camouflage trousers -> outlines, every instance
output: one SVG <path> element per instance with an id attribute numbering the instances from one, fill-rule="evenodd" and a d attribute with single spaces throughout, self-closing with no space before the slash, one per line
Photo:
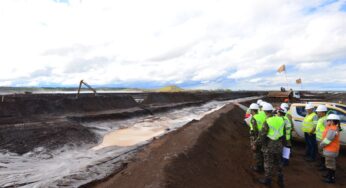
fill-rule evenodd
<path id="1" fill-rule="evenodd" d="M 262 149 L 264 160 L 265 177 L 270 179 L 273 177 L 273 173 L 274 174 L 278 176 L 282 176 L 282 162 L 281 164 L 282 158 L 282 152 L 283 148 L 281 140 L 274 141 L 268 138 L 269 140 L 268 139 L 267 143 L 263 144 Z"/>
<path id="2" fill-rule="evenodd" d="M 256 136 L 250 136 L 250 140 L 251 146 L 252 146 L 256 145 L 256 149 L 257 150 L 253 151 L 253 158 L 255 162 L 256 167 L 264 167 L 264 158 L 262 150 L 262 144 L 255 144 Z"/>
<path id="3" fill-rule="evenodd" d="M 325 164 L 326 168 L 333 170 L 336 170 L 336 157 L 334 157 L 326 156 L 325 159 Z"/>

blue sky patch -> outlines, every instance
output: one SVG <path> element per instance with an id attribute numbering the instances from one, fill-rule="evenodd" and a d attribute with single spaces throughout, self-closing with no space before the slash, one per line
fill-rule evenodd
<path id="1" fill-rule="evenodd" d="M 59 3 L 63 3 L 68 4 L 69 2 L 69 0 L 53 0 L 54 2 Z"/>

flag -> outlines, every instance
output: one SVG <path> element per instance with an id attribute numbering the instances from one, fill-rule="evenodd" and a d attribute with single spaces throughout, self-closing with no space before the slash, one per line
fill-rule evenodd
<path id="1" fill-rule="evenodd" d="M 285 69 L 285 64 L 284 64 L 280 66 L 277 71 L 278 72 L 280 73 L 285 71 L 286 67 Z"/>
<path id="2" fill-rule="evenodd" d="M 296 84 L 302 84 L 302 79 L 300 78 L 296 80 Z"/>

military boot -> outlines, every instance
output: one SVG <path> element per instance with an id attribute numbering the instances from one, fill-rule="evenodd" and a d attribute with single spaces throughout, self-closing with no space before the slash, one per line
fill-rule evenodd
<path id="1" fill-rule="evenodd" d="M 323 157 L 322 156 L 319 168 L 319 171 L 325 171 L 326 170 L 325 163 L 325 158 Z"/>
<path id="2" fill-rule="evenodd" d="M 283 175 L 279 175 L 278 178 L 278 184 L 280 188 L 284 188 L 284 176 Z"/>
<path id="3" fill-rule="evenodd" d="M 258 182 L 264 185 L 269 186 L 270 186 L 272 181 L 270 178 L 261 178 L 257 181 L 260 181 Z"/>
<path id="4" fill-rule="evenodd" d="M 328 169 L 329 174 L 327 178 L 325 179 L 324 180 L 325 183 L 330 183 L 331 184 L 335 183 L 335 171 L 333 170 Z"/>
<path id="5" fill-rule="evenodd" d="M 322 174 L 323 179 L 324 178 L 328 178 L 330 175 L 330 171 L 331 170 L 327 169 L 327 172 Z"/>

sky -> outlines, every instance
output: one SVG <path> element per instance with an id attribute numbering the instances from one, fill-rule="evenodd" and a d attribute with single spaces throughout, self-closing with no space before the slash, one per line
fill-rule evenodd
<path id="1" fill-rule="evenodd" d="M 225 0 L 60 0 L 0 0 L 0 86 L 76 87 L 81 79 L 94 86 L 150 88 L 155 88 L 167 85 L 176 85 L 189 89 L 232 89 L 236 90 L 277 89 L 284 85 L 294 89 L 329 90 L 346 90 L 346 0 Z M 286 73 L 276 73 L 281 64 L 286 64 Z M 295 85 L 295 79 L 302 78 L 303 85 Z"/>

